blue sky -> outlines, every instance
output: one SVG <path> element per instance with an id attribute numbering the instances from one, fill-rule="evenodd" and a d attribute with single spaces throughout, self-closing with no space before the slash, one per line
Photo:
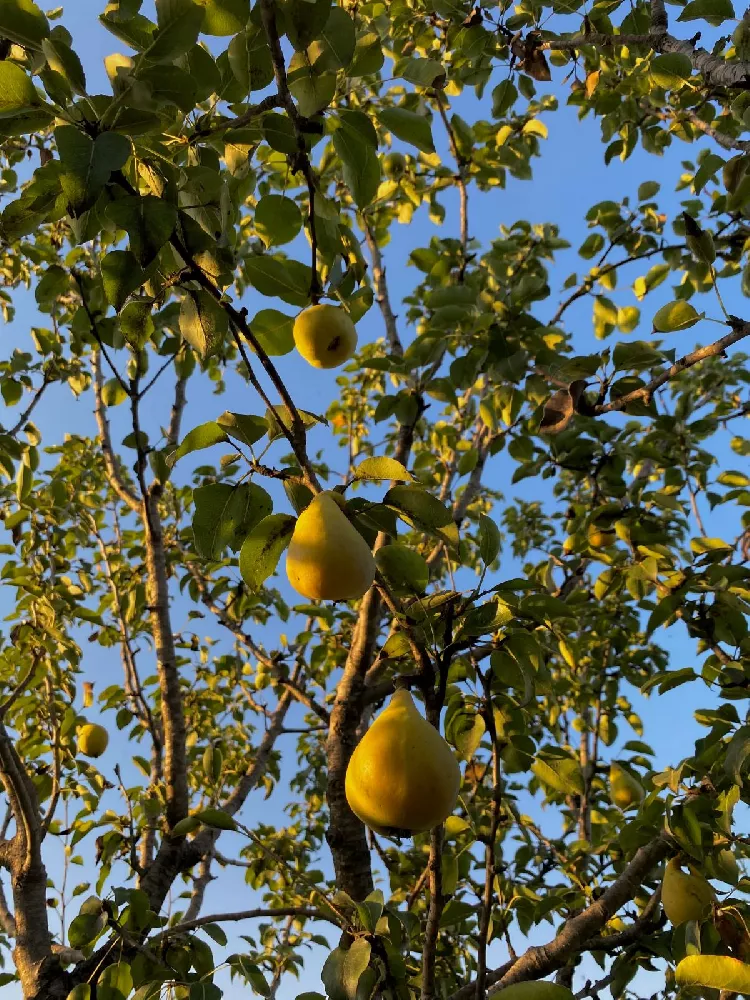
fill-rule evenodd
<path id="1" fill-rule="evenodd" d="M 550 319 L 563 295 L 558 291 L 570 271 L 586 271 L 575 251 L 588 232 L 584 213 L 596 200 L 634 197 L 643 180 L 661 181 L 660 208 L 672 217 L 679 212 L 680 195 L 674 193 L 682 159 L 693 159 L 699 149 L 676 140 L 661 159 L 638 151 L 624 164 L 616 159 L 605 169 L 598 125 L 593 118 L 579 123 L 575 110 L 564 107 L 565 94 L 559 83 L 567 71 L 553 68 L 553 83 L 537 85 L 539 91 L 558 93 L 562 106 L 558 112 L 543 115 L 550 136 L 542 145 L 542 157 L 533 162 L 534 180 L 523 182 L 508 177 L 507 187 L 484 194 L 470 192 L 469 233 L 486 247 L 498 234 L 498 228 L 520 219 L 556 223 L 573 248 L 561 254 L 551 272 L 552 297 L 535 308 L 540 319 Z M 692 720 L 692 710 L 713 700 L 705 689 L 682 688 L 650 701 L 633 694 L 636 709 L 645 721 L 645 739 L 655 748 L 658 765 L 674 764 L 689 753 L 701 728 Z M 437 230 L 421 209 L 407 227 L 395 224 L 385 256 L 392 300 L 396 309 L 420 277 L 407 263 L 410 250 L 427 244 L 432 234 L 454 235 L 457 230 L 457 202 L 449 195 L 444 199 L 448 210 L 445 224 Z M 95 21 L 104 4 L 99 0 L 79 0 L 69 4 L 62 21 L 71 32 L 85 67 L 91 92 L 108 89 L 102 62 L 104 55 L 126 48 Z M 62 387 L 54 387 L 34 414 L 48 444 L 54 442 L 61 426 L 72 433 L 95 434 L 90 392 L 77 400 Z M 321 413 L 338 394 L 334 373 L 313 371 L 294 353 L 279 360 L 279 369 L 299 407 Z M 262 408 L 238 379 L 229 379 L 229 391 L 223 398 L 212 395 L 210 382 L 191 381 L 184 430 L 227 410 L 262 413 Z M 251 890 L 236 885 L 241 873 L 236 869 L 209 887 L 203 912 L 219 912 L 258 905 Z M 15 298 L 17 313 L 12 326 L 4 331 L 4 356 L 16 346 L 31 350 L 28 329 L 45 321 L 35 312 L 33 297 L 19 292 Z M 84 643 L 83 679 L 96 680 L 98 692 L 119 677 L 118 653 Z M 512 487 L 513 462 L 502 455 L 491 464 L 487 481 L 507 498 L 539 498 L 540 482 L 531 479 Z M 591 302 L 584 298 L 566 313 L 566 328 L 574 332 L 575 353 L 583 354 L 602 348 L 591 332 Z M 696 664 L 694 649 L 679 625 L 656 636 L 670 651 L 672 669 Z M 257 792 L 243 814 L 250 826 L 257 814 L 265 821 L 284 822 L 284 781 L 267 803 Z M 316 951 L 301 982 L 286 979 L 279 993 L 280 1000 L 289 1000 L 303 990 L 320 990 L 319 969 L 325 954 Z M 679 355 L 714 335 L 715 327 L 698 326 L 679 337 Z M 381 317 L 375 308 L 358 324 L 361 342 L 382 337 Z M 324 427 L 311 433 L 311 449 L 324 448 L 333 468 L 343 465 Z M 462 97 L 454 105 L 469 122 L 478 114 L 489 118 L 489 87 L 480 110 L 473 98 Z M 619 305 L 636 304 L 630 286 L 641 270 L 631 266 L 612 297 Z M 125 741 L 115 733 L 112 720 L 104 718 L 113 732 L 112 744 L 101 763 L 105 774 L 125 753 Z M 670 297 L 668 285 L 643 306 L 644 329 L 632 336 L 648 336 L 649 317 Z M 153 426 L 167 422 L 169 401 L 166 395 L 151 401 Z M 718 463 L 738 468 L 738 457 L 729 450 L 727 437 L 715 443 Z M 284 775 L 296 773 L 293 737 L 284 737 Z M 746 304 L 734 288 L 726 294 L 728 311 L 742 315 Z M 230 987 L 224 973 L 217 977 L 230 1000 L 248 995 L 244 986 Z M 176 600 L 174 609 L 176 628 L 187 624 L 185 605 Z M 502 564 L 498 579 L 514 576 L 517 567 L 509 557 Z M 251 313 L 267 304 L 249 293 L 242 302 Z M 623 725 L 612 756 L 633 734 Z M 114 411 L 115 441 L 128 432 Z M 239 839 L 228 833 L 221 850 L 230 854 L 232 840 L 239 850 Z M 446 151 L 438 120 L 433 130 L 441 153 Z M 205 620 L 199 624 L 205 634 L 220 637 L 218 630 Z M 492 947 L 490 965 L 504 961 L 503 951 Z M 59 876 L 59 857 L 49 864 L 51 877 Z M 716 313 L 713 304 L 705 300 L 710 315 Z M 544 824 L 554 823 L 554 816 L 546 814 Z M 84 841 L 82 846 L 92 852 L 94 844 Z M 21 993 L 9 986 L 8 997 Z M 92 870 L 87 863 L 83 870 L 88 878 Z M 551 936 L 547 929 L 534 940 Z M 726 522 L 716 533 L 727 534 Z M 402 324 L 406 340 L 412 335 Z M 241 925 L 236 933 L 251 930 Z M 78 910 L 74 901 L 69 915 Z M 8 595 L 0 596 L 6 607 Z M 243 942 L 233 941 L 239 951 Z"/>

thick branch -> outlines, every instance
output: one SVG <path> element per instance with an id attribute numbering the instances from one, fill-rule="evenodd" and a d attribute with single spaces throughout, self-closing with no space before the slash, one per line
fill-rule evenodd
<path id="1" fill-rule="evenodd" d="M 16 825 L 16 834 L 3 852 L 3 864 L 10 870 L 15 916 L 15 945 L 13 957 L 25 997 L 33 998 L 39 995 L 46 968 L 52 957 L 50 932 L 48 927 L 46 897 L 47 874 L 41 857 L 42 829 L 36 790 L 4 726 L 0 721 L 0 778 L 12 809 Z"/>
<path id="2" fill-rule="evenodd" d="M 660 836 L 638 850 L 634 858 L 619 877 L 603 894 L 600 898 L 582 913 L 565 924 L 555 939 L 547 945 L 528 949 L 490 991 L 490 997 L 512 983 L 542 978 L 561 967 L 572 956 L 584 948 L 588 940 L 626 903 L 631 900 L 650 871 L 666 857 L 670 849 L 666 836 Z"/>
<path id="3" fill-rule="evenodd" d="M 442 890 L 442 865 L 443 825 L 432 829 L 430 835 L 430 853 L 428 865 L 429 903 L 422 950 L 421 991 L 421 1000 L 433 1000 L 436 994 L 435 971 L 437 946 L 440 923 L 445 901 Z"/>
<path id="4" fill-rule="evenodd" d="M 152 489 L 143 500 L 147 527 L 147 597 L 156 652 L 160 691 L 164 758 L 163 769 L 166 786 L 166 818 L 170 828 L 187 815 L 189 800 L 187 779 L 186 730 L 183 702 L 169 607 L 169 595 L 162 525 L 158 502 L 159 490 Z"/>
<path id="5" fill-rule="evenodd" d="M 10 939 L 16 936 L 16 926 L 15 919 L 9 908 L 3 885 L 0 881 L 0 925 L 5 933 Z"/>
<path id="6" fill-rule="evenodd" d="M 541 48 L 562 51 L 575 51 L 587 46 L 605 49 L 609 47 L 638 45 L 647 46 L 657 52 L 668 53 L 676 52 L 687 56 L 695 70 L 702 75 L 705 81 L 712 86 L 743 90 L 750 89 L 750 62 L 742 61 L 729 61 L 719 56 L 715 56 L 701 48 L 696 48 L 692 41 L 681 40 L 664 31 L 655 30 L 647 34 L 615 34 L 611 35 L 594 32 L 567 38 L 549 39 L 542 43 Z"/>

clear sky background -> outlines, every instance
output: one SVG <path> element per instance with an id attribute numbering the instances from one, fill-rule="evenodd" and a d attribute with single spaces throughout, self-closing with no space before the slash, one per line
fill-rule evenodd
<path id="1" fill-rule="evenodd" d="M 532 162 L 534 181 L 518 181 L 508 176 L 506 189 L 470 193 L 469 233 L 486 247 L 499 235 L 499 227 L 521 219 L 556 223 L 572 249 L 560 253 L 550 275 L 551 298 L 534 307 L 540 320 L 550 320 L 563 296 L 560 286 L 572 270 L 584 275 L 587 266 L 575 252 L 589 231 L 584 216 L 591 204 L 606 198 L 618 201 L 628 195 L 635 204 L 638 185 L 647 179 L 661 181 L 660 207 L 672 220 L 680 211 L 680 194 L 674 192 L 683 159 L 694 159 L 704 142 L 688 146 L 677 139 L 660 159 L 637 150 L 625 164 L 616 159 L 605 168 L 597 120 L 591 118 L 579 123 L 576 110 L 564 107 L 568 91 L 560 83 L 569 70 L 552 68 L 553 82 L 537 85 L 538 93 L 557 93 L 561 106 L 559 112 L 543 115 L 550 136 L 542 145 L 542 156 Z M 702 730 L 692 718 L 694 707 L 714 704 L 709 691 L 692 684 L 651 700 L 629 691 L 636 711 L 645 719 L 645 739 L 655 749 L 657 766 L 673 765 L 693 751 L 693 742 Z M 395 310 L 420 277 L 407 263 L 410 251 L 428 243 L 432 234 L 457 235 L 458 225 L 457 202 L 452 192 L 445 197 L 446 221 L 439 230 L 429 221 L 425 207 L 417 212 L 409 226 L 394 225 L 385 257 L 391 295 Z M 63 20 L 83 61 L 91 93 L 109 92 L 102 57 L 127 48 L 97 23 L 104 0 L 76 0 L 67 4 Z M 42 430 L 45 444 L 54 444 L 62 431 L 93 436 L 96 432 L 91 391 L 76 400 L 66 387 L 56 385 L 44 398 L 33 418 Z M 183 423 L 184 431 L 227 410 L 262 413 L 263 407 L 244 383 L 229 377 L 227 395 L 214 397 L 210 381 L 195 376 L 189 385 L 189 403 Z M 279 359 L 279 368 L 298 406 L 321 414 L 338 395 L 335 372 L 312 371 L 295 353 Z M 282 781 L 267 803 L 259 791 L 248 800 L 243 820 L 285 823 L 286 781 L 296 772 L 295 737 L 283 737 Z M 207 889 L 204 914 L 259 906 L 261 899 L 244 884 L 240 869 L 230 869 Z M 537 478 L 510 485 L 515 463 L 501 454 L 489 464 L 486 484 L 503 492 L 507 502 L 515 498 L 553 500 L 539 492 L 550 487 Z M 3 358 L 16 347 L 32 351 L 29 328 L 46 323 L 36 312 L 32 294 L 16 293 L 17 316 L 1 333 Z M 96 681 L 97 692 L 120 679 L 119 652 L 84 643 L 83 679 Z M 591 300 L 583 298 L 565 314 L 566 329 L 573 331 L 575 353 L 584 354 L 602 349 L 592 332 Z M 696 665 L 695 650 L 680 624 L 655 636 L 670 651 L 670 669 Z M 318 974 L 326 953 L 316 948 L 299 983 L 287 976 L 279 990 L 279 1000 L 291 1000 L 299 992 L 323 989 Z M 109 751 L 99 762 L 103 773 L 111 778 L 113 765 L 129 756 L 125 737 L 117 733 L 112 717 L 102 717 L 112 736 Z M 715 336 L 716 327 L 701 324 L 684 333 L 665 335 L 680 355 Z M 201 627 L 201 634 L 228 640 L 208 619 L 187 624 L 187 604 L 176 598 L 173 609 L 176 629 Z M 621 274 L 618 289 L 609 295 L 620 306 L 637 303 L 631 289 L 633 280 L 648 268 L 631 265 Z M 311 452 L 323 447 L 333 469 L 346 465 L 324 426 L 311 431 Z M 642 328 L 631 337 L 648 337 L 651 317 L 671 296 L 668 282 L 644 303 Z M 481 103 L 466 95 L 452 102 L 467 121 L 489 116 L 489 86 Z M 711 445 L 720 467 L 738 468 L 742 460 L 728 448 L 729 435 L 718 435 Z M 361 342 L 377 339 L 383 334 L 380 314 L 375 306 L 358 325 Z M 85 862 L 80 874 L 75 867 L 69 876 L 69 885 L 94 877 L 92 864 L 93 836 L 77 848 Z M 167 393 L 148 398 L 153 426 L 167 423 L 170 402 Z M 721 525 L 703 508 L 709 534 L 733 535 L 726 508 L 720 508 Z M 228 1000 L 248 996 L 247 986 L 230 983 L 223 971 L 216 977 Z M 728 310 L 741 316 L 749 313 L 737 286 L 724 293 Z M 268 304 L 289 312 L 289 308 L 248 293 L 242 301 L 251 314 Z M 61 872 L 61 852 L 50 845 L 47 854 L 50 877 L 57 883 Z M 253 933 L 249 925 L 228 926 L 231 947 L 243 951 L 240 933 Z M 235 855 L 242 844 L 235 834 L 222 835 L 222 852 Z M 505 555 L 496 582 L 516 575 L 519 567 Z M 611 757 L 634 735 L 623 722 Z M 113 412 L 116 442 L 128 432 L 122 414 Z M 491 946 L 489 960 L 491 968 L 508 957 L 498 945 Z M 438 120 L 432 126 L 439 153 L 448 155 Z M 547 829 L 556 830 L 555 815 L 534 810 Z M 12 593 L 0 593 L 0 610 L 10 613 Z M 125 884 L 126 870 L 113 868 L 112 885 Z M 549 926 L 531 939 L 539 943 L 552 935 Z M 22 994 L 17 986 L 3 989 L 9 1000 Z M 715 316 L 716 305 L 706 298 L 700 306 Z M 271 639 L 278 631 L 271 625 L 257 637 Z M 277 583 L 294 604 L 283 576 Z M 401 334 L 407 342 L 413 334 L 401 323 Z M 189 459 L 179 475 L 189 481 Z M 78 910 L 75 900 L 69 910 L 68 921 Z M 173 900 L 173 909 L 184 909 L 185 902 Z M 146 0 L 142 11 L 148 15 L 153 4 Z M 86 712 L 92 721 L 98 718 L 95 708 Z M 331 871 L 327 853 L 321 866 Z M 51 913 L 52 931 L 58 930 Z"/>

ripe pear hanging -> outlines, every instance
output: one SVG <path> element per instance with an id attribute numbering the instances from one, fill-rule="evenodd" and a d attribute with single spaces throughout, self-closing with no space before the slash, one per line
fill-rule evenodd
<path id="1" fill-rule="evenodd" d="M 690 920 L 699 920 L 707 916 L 716 899 L 713 889 L 704 877 L 698 874 L 687 874 L 683 872 L 677 859 L 672 857 L 666 866 L 662 884 L 662 905 L 669 920 L 675 926 Z"/>
<path id="2" fill-rule="evenodd" d="M 316 495 L 299 517 L 293 533 L 286 560 L 287 575 L 291 585 L 300 595 L 313 600 L 346 600 L 360 598 L 373 584 L 376 567 L 370 548 L 364 539 L 350 522 L 332 493 L 324 492 Z"/>
<path id="3" fill-rule="evenodd" d="M 356 816 L 374 831 L 386 835 L 407 835 L 428 830 L 444 821 L 454 809 L 461 781 L 460 769 L 451 749 L 436 729 L 425 720 L 417 709 L 410 693 L 403 688 L 395 692 L 389 704 L 376 718 L 353 753 L 347 770 L 345 787 L 348 804 Z"/>
<path id="4" fill-rule="evenodd" d="M 609 774 L 610 790 L 610 797 L 613 803 L 624 811 L 639 805 L 645 796 L 644 790 L 640 783 L 617 762 L 612 762 Z"/>

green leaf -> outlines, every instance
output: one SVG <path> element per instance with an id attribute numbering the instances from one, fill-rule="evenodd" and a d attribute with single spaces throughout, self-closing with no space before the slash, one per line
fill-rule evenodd
<path id="1" fill-rule="evenodd" d="M 250 0 L 197 0 L 204 9 L 204 18 L 201 30 L 204 34 L 216 36 L 225 36 L 234 35 L 247 24 L 250 14 Z"/>
<path id="2" fill-rule="evenodd" d="M 67 996 L 66 1000 L 90 1000 L 91 994 L 91 986 L 87 983 L 80 983 L 71 990 Z"/>
<path id="3" fill-rule="evenodd" d="M 446 733 L 446 738 L 458 751 L 463 760 L 468 761 L 473 757 L 480 744 L 486 728 L 483 717 L 477 713 L 465 711 L 460 711 L 451 717 Z"/>
<path id="4" fill-rule="evenodd" d="M 262 519 L 271 513 L 273 506 L 271 498 L 265 490 L 253 483 L 247 483 L 234 486 L 227 483 L 213 483 L 193 490 L 195 509 L 192 523 L 195 547 L 200 557 L 204 559 L 221 559 L 227 546 L 233 551 L 239 550 L 248 534 Z"/>
<path id="5" fill-rule="evenodd" d="M 705 536 L 692 539 L 690 545 L 693 552 L 698 555 L 713 553 L 717 553 L 722 555 L 731 551 L 732 546 L 721 538 L 713 538 Z"/>
<path id="6" fill-rule="evenodd" d="M 320 37 L 330 16 L 331 0 L 285 0 L 283 10 L 287 37 L 297 52 L 303 52 L 316 39 Z"/>
<path id="7" fill-rule="evenodd" d="M 420 594 L 424 592 L 429 581 L 429 568 L 424 558 L 414 550 L 397 542 L 381 547 L 374 557 L 378 568 L 388 582 L 397 592 L 413 594 Z"/>
<path id="8" fill-rule="evenodd" d="M 81 62 L 77 54 L 60 37 L 42 39 L 42 50 L 47 60 L 49 67 L 65 79 L 70 86 L 73 92 L 84 95 L 86 91 L 86 78 Z"/>
<path id="9" fill-rule="evenodd" d="M 677 20 L 682 22 L 704 18 L 713 26 L 718 26 L 725 20 L 735 18 L 735 12 L 731 0 L 691 0 L 683 9 Z"/>
<path id="10" fill-rule="evenodd" d="M 750 486 L 750 477 L 740 471 L 728 470 L 721 473 L 717 478 L 717 483 L 731 487 L 743 487 Z"/>
<path id="11" fill-rule="evenodd" d="M 201 824 L 199 819 L 195 816 L 188 816 L 178 822 L 170 831 L 170 837 L 175 838 L 182 837 L 198 829 Z"/>
<path id="12" fill-rule="evenodd" d="M 322 970 L 321 975 L 329 1000 L 357 1000 L 357 989 L 360 978 L 368 967 L 371 953 L 371 943 L 363 938 L 356 938 L 347 950 L 341 947 L 334 949 L 327 958 Z"/>
<path id="13" fill-rule="evenodd" d="M 499 553 L 501 540 L 500 532 L 494 521 L 484 514 L 480 514 L 479 519 L 479 549 L 480 557 L 486 566 L 490 565 L 497 557 Z"/>
<path id="14" fill-rule="evenodd" d="M 310 284 L 310 268 L 296 261 L 284 260 L 268 255 L 257 255 L 247 258 L 244 266 L 247 279 L 261 295 L 280 298 L 289 304 L 301 307 L 308 304 Z"/>
<path id="15" fill-rule="evenodd" d="M 344 180 L 351 193 L 353 199 L 359 208 L 366 208 L 375 197 L 381 180 L 381 168 L 376 152 L 364 138 L 352 129 L 345 126 L 334 132 L 333 139 L 334 148 L 342 163 Z"/>
<path id="16" fill-rule="evenodd" d="M 681 53 L 673 52 L 655 56 L 651 61 L 650 72 L 655 85 L 664 89 L 670 89 L 680 85 L 692 75 L 692 63 L 688 56 Z"/>
<path id="17" fill-rule="evenodd" d="M 492 90 L 492 115 L 497 118 L 504 117 L 507 112 L 513 105 L 518 97 L 518 92 L 513 83 L 509 80 L 504 80 Z"/>
<path id="18" fill-rule="evenodd" d="M 300 114 L 306 117 L 311 117 L 327 108 L 334 96 L 336 88 L 336 75 L 332 73 L 318 73 L 317 69 L 309 64 L 306 54 L 297 52 L 293 55 L 288 67 L 288 80 L 289 90 L 297 102 Z"/>
<path id="19" fill-rule="evenodd" d="M 252 415 L 238 414 L 227 410 L 217 419 L 217 423 L 226 433 L 230 437 L 240 442 L 244 445 L 250 447 L 268 433 L 268 421 L 264 418 Z"/>
<path id="20" fill-rule="evenodd" d="M 116 964 L 105 967 L 97 981 L 96 1000 L 127 1000 L 131 995 L 133 988 L 133 980 L 130 965 L 121 961 Z"/>
<path id="21" fill-rule="evenodd" d="M 111 132 L 100 133 L 94 141 L 74 126 L 62 125 L 54 129 L 55 140 L 64 170 L 60 179 L 63 190 L 71 207 L 79 213 L 92 205 L 108 180 L 112 172 L 122 168 L 130 155 L 131 145 L 127 137 Z"/>
<path id="22" fill-rule="evenodd" d="M 423 88 L 438 86 L 445 77 L 445 71 L 441 63 L 434 60 L 415 57 L 409 57 L 398 62 L 394 69 L 394 76 L 399 76 L 411 83 Z"/>
<path id="23" fill-rule="evenodd" d="M 419 527 L 424 527 L 429 530 L 446 527 L 452 522 L 452 513 L 440 501 L 425 490 L 416 486 L 397 486 L 391 488 L 383 498 L 383 503 L 394 508 L 400 514 L 404 514 Z"/>
<path id="24" fill-rule="evenodd" d="M 210 447 L 217 443 L 227 441 L 227 436 L 223 428 L 213 421 L 209 421 L 191 430 L 176 449 L 168 456 L 167 463 L 171 468 L 181 458 L 192 452 Z"/>
<path id="25" fill-rule="evenodd" d="M 285 154 L 295 154 L 298 150 L 297 139 L 293 124 L 287 116 L 272 112 L 264 116 L 261 125 L 262 133 L 264 139 L 272 149 Z"/>
<path id="26" fill-rule="evenodd" d="M 361 462 L 354 471 L 354 478 L 358 480 L 373 480 L 377 481 L 398 480 L 409 482 L 413 480 L 414 476 L 399 462 L 389 457 L 370 457 Z"/>
<path id="27" fill-rule="evenodd" d="M 70 276 L 68 271 L 58 265 L 50 265 L 42 275 L 35 289 L 35 299 L 40 306 L 51 305 L 68 290 L 70 283 Z"/>
<path id="28" fill-rule="evenodd" d="M 157 18 L 158 26 L 144 54 L 152 62 L 171 62 L 176 58 L 185 54 L 196 44 L 204 18 L 204 10 L 192 0 L 156 0 Z"/>
<path id="29" fill-rule="evenodd" d="M 200 356 L 205 358 L 216 352 L 223 345 L 228 329 L 228 318 L 226 312 L 211 294 L 201 289 L 196 292 L 189 292 L 183 297 L 180 310 L 179 323 L 181 335 L 196 351 Z"/>
<path id="30" fill-rule="evenodd" d="M 192 814 L 204 825 L 209 826 L 217 829 L 231 831 L 236 830 L 236 822 L 228 813 L 222 810 L 214 808 L 208 808 Z"/>
<path id="31" fill-rule="evenodd" d="M 725 955 L 703 954 L 691 954 L 681 959 L 675 970 L 675 980 L 679 987 L 694 988 L 689 991 L 693 993 L 695 987 L 742 995 L 750 994 L 750 965 L 736 958 Z"/>
<path id="32" fill-rule="evenodd" d="M 335 72 L 347 68 L 354 57 L 356 41 L 356 34 L 354 20 L 345 10 L 337 6 L 332 6 L 326 24 L 320 36 L 310 44 L 307 54 L 317 73 Z"/>
<path id="33" fill-rule="evenodd" d="M 133 253 L 128 250 L 114 250 L 105 255 L 101 260 L 100 265 L 105 296 L 108 302 L 119 312 L 130 294 L 142 285 L 145 280 L 145 275 Z"/>
<path id="34" fill-rule="evenodd" d="M 663 362 L 663 354 L 652 347 L 650 343 L 645 341 L 618 342 L 613 352 L 613 363 L 618 370 L 629 369 L 637 371 L 651 368 Z"/>
<path id="35" fill-rule="evenodd" d="M 403 108 L 385 108 L 378 111 L 378 117 L 382 125 L 403 141 L 410 143 L 425 153 L 431 153 L 436 152 L 432 136 L 430 121 L 424 114 L 418 114 Z"/>
<path id="36" fill-rule="evenodd" d="M 750 726 L 741 726 L 734 734 L 729 743 L 724 765 L 726 773 L 731 776 L 736 784 L 742 786 L 743 782 L 742 772 L 750 754 Z"/>
<path id="37" fill-rule="evenodd" d="M 130 248 L 142 268 L 147 267 L 172 235 L 177 221 L 177 209 L 170 203 L 151 195 L 146 196 L 128 196 L 111 203 L 106 210 L 107 216 L 121 229 L 126 230 L 130 239 Z"/>
<path id="38" fill-rule="evenodd" d="M 294 347 L 293 330 L 294 318 L 274 309 L 264 309 L 259 311 L 249 324 L 252 332 L 255 336 L 263 349 L 270 356 L 282 356 L 291 352 Z"/>
<path id="39" fill-rule="evenodd" d="M 358 77 L 370 75 L 376 73 L 382 68 L 384 61 L 384 55 L 380 36 L 375 32 L 368 32 L 357 38 L 354 57 L 348 73 L 352 77 Z"/>
<path id="40" fill-rule="evenodd" d="M 265 418 L 269 425 L 268 439 L 272 441 L 284 435 L 282 427 L 291 428 L 291 417 L 285 405 L 277 405 L 272 409 L 266 411 Z M 298 407 L 297 411 L 306 430 L 314 426 L 318 423 L 326 423 L 324 418 Z"/>
<path id="41" fill-rule="evenodd" d="M 563 795 L 571 795 L 582 794 L 584 789 L 583 780 L 579 764 L 576 760 L 567 755 L 557 756 L 547 754 L 544 756 L 538 755 L 531 767 L 532 772 L 538 777 L 542 784 Z"/>
<path id="42" fill-rule="evenodd" d="M 664 306 L 658 310 L 653 320 L 654 330 L 658 332 L 674 332 L 692 327 L 702 318 L 703 314 L 699 314 L 692 304 L 683 300 L 677 300 Z"/>
<path id="43" fill-rule="evenodd" d="M 256 206 L 254 220 L 255 229 L 263 240 L 266 246 L 281 245 L 289 242 L 297 236 L 302 226 L 302 214 L 297 202 L 284 196 L 275 194 L 270 194 L 261 198 Z"/>
<path id="44" fill-rule="evenodd" d="M 250 985 L 254 992 L 264 997 L 268 997 L 271 991 L 267 982 L 263 974 L 256 964 L 250 961 L 249 957 L 245 955 L 234 955 L 229 958 L 228 963 L 233 973 L 242 976 Z"/>
<path id="45" fill-rule="evenodd" d="M 155 330 L 152 314 L 153 302 L 144 300 L 134 300 L 127 304 L 120 313 L 120 331 L 127 344 L 135 349 L 140 349 L 149 341 Z"/>
<path id="46" fill-rule="evenodd" d="M 230 42 L 228 50 L 228 60 L 232 73 L 247 93 L 263 89 L 273 81 L 274 75 L 272 59 L 262 28 L 251 25 L 239 32 Z"/>
<path id="47" fill-rule="evenodd" d="M 189 1000 L 222 1000 L 223 994 L 221 989 L 213 983 L 202 981 L 195 981 L 190 984 Z M 210 936 L 214 937 L 214 931 L 220 931 L 218 925 L 212 924 L 202 926 L 202 930 Z"/>
<path id="48" fill-rule="evenodd" d="M 137 51 L 141 52 L 148 48 L 157 26 L 146 17 L 137 13 L 130 18 L 120 19 L 116 11 L 106 10 L 99 17 L 100 22 L 114 35 L 125 42 Z"/>
<path id="49" fill-rule="evenodd" d="M 95 913 L 91 912 L 82 912 L 72 920 L 68 932 L 68 945 L 73 948 L 80 948 L 93 942 L 106 925 L 106 920 L 100 911 Z"/>
<path id="50" fill-rule="evenodd" d="M 652 181 L 646 181 L 639 185 L 637 194 L 639 201 L 647 201 L 653 198 L 659 191 L 661 186 L 658 182 Z"/>
<path id="51" fill-rule="evenodd" d="M 41 43 L 49 34 L 49 24 L 47 18 L 33 0 L 0 0 L 0 35 L 26 48 L 37 50 L 41 47 Z"/>
<path id="52" fill-rule="evenodd" d="M 251 591 L 258 591 L 263 583 L 275 570 L 281 555 L 290 543 L 296 522 L 296 518 L 283 514 L 276 514 L 266 517 L 256 525 L 246 538 L 240 553 L 239 566 L 243 580 Z"/>
<path id="53" fill-rule="evenodd" d="M 18 64 L 3 60 L 0 64 L 0 119 L 14 117 L 20 112 L 30 109 L 41 104 L 41 100 L 31 79 Z"/>

